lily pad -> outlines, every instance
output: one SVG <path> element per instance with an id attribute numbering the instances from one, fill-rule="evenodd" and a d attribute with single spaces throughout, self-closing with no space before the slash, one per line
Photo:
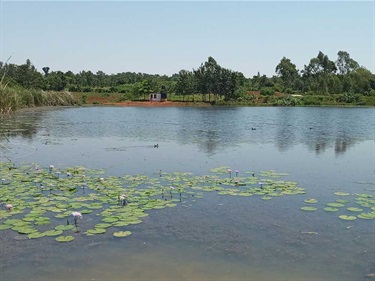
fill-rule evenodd
<path id="1" fill-rule="evenodd" d="M 37 232 L 33 232 L 35 233 L 31 233 L 26 236 L 30 239 L 35 239 L 40 238 L 45 236 L 45 233 Z"/>
<path id="2" fill-rule="evenodd" d="M 103 234 L 107 231 L 105 229 L 101 228 L 97 228 L 93 229 L 88 229 L 86 232 L 86 234 L 91 235 L 99 234 Z"/>
<path id="3" fill-rule="evenodd" d="M 317 209 L 317 208 L 309 206 L 308 206 L 301 207 L 301 210 L 306 211 L 316 211 Z"/>
<path id="4" fill-rule="evenodd" d="M 351 193 L 341 192 L 334 192 L 335 195 L 342 196 L 349 196 L 350 194 Z"/>
<path id="5" fill-rule="evenodd" d="M 336 208 L 343 207 L 344 207 L 344 205 L 340 203 L 336 203 L 334 202 L 332 203 L 327 203 L 327 206 Z"/>
<path id="6" fill-rule="evenodd" d="M 72 225 L 59 225 L 55 227 L 55 230 L 61 231 L 70 230 L 74 228 L 74 226 Z"/>
<path id="7" fill-rule="evenodd" d="M 349 220 L 350 221 L 355 220 L 358 218 L 355 216 L 350 216 L 344 215 L 340 215 L 339 218 L 343 220 Z"/>
<path id="8" fill-rule="evenodd" d="M 348 211 L 357 212 L 362 212 L 363 210 L 363 209 L 355 207 L 351 207 L 347 208 Z"/>
<path id="9" fill-rule="evenodd" d="M 57 241 L 60 242 L 69 242 L 74 240 L 74 236 L 60 236 L 54 239 Z"/>
<path id="10" fill-rule="evenodd" d="M 331 207 L 327 207 L 323 209 L 324 211 L 331 212 L 335 212 L 340 211 L 338 210 L 340 209 Z"/>
<path id="11" fill-rule="evenodd" d="M 375 219 L 375 212 L 370 212 L 372 213 L 362 213 L 358 215 L 358 218 L 365 219 Z"/>
<path id="12" fill-rule="evenodd" d="M 0 230 L 3 230 L 8 229 L 12 227 L 12 225 L 8 224 L 9 225 L 5 224 L 1 224 L 3 225 L 0 225 Z"/>
<path id="13" fill-rule="evenodd" d="M 305 203 L 316 204 L 318 201 L 315 199 L 312 198 L 304 200 Z"/>
<path id="14" fill-rule="evenodd" d="M 49 230 L 44 232 L 45 236 L 57 236 L 62 234 L 64 232 L 60 230 Z"/>
<path id="15" fill-rule="evenodd" d="M 113 236 L 118 237 L 125 237 L 131 235 L 131 232 L 129 231 L 117 231 L 119 232 L 115 232 L 114 231 Z"/>

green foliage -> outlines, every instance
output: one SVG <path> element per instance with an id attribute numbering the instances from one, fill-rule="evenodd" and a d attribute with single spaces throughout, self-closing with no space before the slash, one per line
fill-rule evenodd
<path id="1" fill-rule="evenodd" d="M 263 96 L 273 96 L 275 92 L 273 88 L 267 87 L 268 88 L 263 88 L 260 90 L 260 94 Z"/>
<path id="2" fill-rule="evenodd" d="M 114 74 L 107 74 L 100 70 L 95 73 L 88 71 L 82 71 L 78 73 L 55 71 L 46 66 L 39 72 L 28 59 L 25 64 L 17 65 L 0 62 L 0 107 L 2 113 L 12 112 L 20 107 L 45 105 L 70 104 L 72 98 L 64 91 L 68 90 L 79 96 L 78 101 L 84 105 L 92 93 L 112 95 L 117 95 L 112 101 L 137 100 L 148 100 L 149 93 L 162 91 L 168 93 L 168 100 L 179 101 L 208 102 L 217 104 L 259 104 L 263 103 L 286 106 L 293 105 L 330 105 L 341 104 L 374 105 L 375 75 L 368 70 L 362 67 L 344 51 L 338 51 L 336 62 L 330 60 L 327 55 L 321 52 L 315 57 L 311 59 L 300 73 L 296 67 L 289 58 L 283 57 L 275 69 L 277 76 L 268 77 L 259 73 L 251 78 L 247 78 L 241 73 L 220 66 L 214 58 L 210 57 L 196 69 L 190 70 L 182 70 L 170 76 L 130 72 L 125 72 Z M 304 98 L 295 100 L 274 97 L 275 92 L 286 94 L 303 94 Z M 262 97 L 247 95 L 247 91 L 259 91 Z M 310 91 L 314 96 L 307 96 Z M 61 96 L 55 92 L 62 92 Z M 80 96 L 76 93 L 85 93 Z"/>
<path id="3" fill-rule="evenodd" d="M 338 103 L 339 102 L 348 103 L 354 103 L 359 101 L 359 96 L 358 94 L 350 93 L 345 93 L 341 95 L 337 98 Z"/>

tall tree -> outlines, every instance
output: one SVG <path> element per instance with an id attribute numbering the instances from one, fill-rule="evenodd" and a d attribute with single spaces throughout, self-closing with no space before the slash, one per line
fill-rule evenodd
<path id="1" fill-rule="evenodd" d="M 340 74 L 344 75 L 349 73 L 350 72 L 359 68 L 359 64 L 354 59 L 350 58 L 350 54 L 345 51 L 339 51 L 337 55 L 338 55 L 338 59 L 336 61 L 336 65 L 340 73 Z"/>
<path id="2" fill-rule="evenodd" d="M 284 90 L 286 89 L 284 88 L 295 88 L 295 83 L 299 76 L 298 71 L 295 64 L 293 64 L 289 58 L 283 57 L 280 62 L 276 67 L 275 71 L 281 78 L 283 82 Z"/>

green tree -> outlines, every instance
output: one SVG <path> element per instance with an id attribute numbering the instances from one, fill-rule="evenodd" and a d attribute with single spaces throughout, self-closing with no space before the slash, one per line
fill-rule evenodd
<path id="1" fill-rule="evenodd" d="M 336 61 L 336 65 L 338 69 L 340 74 L 343 75 L 350 73 L 350 72 L 359 68 L 359 66 L 358 62 L 357 62 L 351 58 L 350 57 L 349 53 L 348 53 L 345 51 L 339 51 L 337 55 L 338 55 L 338 59 Z"/>
<path id="2" fill-rule="evenodd" d="M 184 70 L 180 70 L 178 75 L 178 79 L 176 84 L 175 91 L 180 95 L 182 95 L 184 101 L 184 97 L 189 95 L 193 95 L 193 100 L 194 102 L 194 97 L 195 85 L 194 76 L 192 72 Z"/>
<path id="3" fill-rule="evenodd" d="M 283 82 L 284 89 L 289 88 L 295 89 L 295 83 L 299 76 L 298 71 L 295 64 L 293 64 L 289 58 L 283 57 L 280 62 L 276 67 L 276 72 L 281 78 Z"/>

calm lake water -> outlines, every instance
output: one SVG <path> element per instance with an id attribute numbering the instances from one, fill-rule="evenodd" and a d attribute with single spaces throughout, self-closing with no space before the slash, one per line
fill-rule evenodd
<path id="1" fill-rule="evenodd" d="M 61 245 L 49 237 L 33 240 L 16 240 L 12 231 L 1 232 L 0 280 L 284 280 L 374 280 L 365 275 L 375 273 L 375 220 L 343 221 L 337 216 L 350 213 L 344 209 L 331 214 L 322 210 L 328 203 L 340 199 L 333 193 L 339 191 L 355 194 L 365 193 L 375 196 L 375 108 L 175 108 L 107 107 L 78 108 L 28 109 L 0 119 L 0 160 L 4 162 L 11 160 L 18 165 L 25 163 L 38 163 L 42 166 L 70 167 L 78 165 L 106 170 L 107 175 L 143 174 L 152 176 L 162 171 L 175 171 L 192 172 L 197 175 L 207 175 L 212 167 L 226 166 L 243 171 L 259 171 L 272 170 L 289 173 L 284 179 L 298 182 L 306 191 L 305 195 L 285 196 L 266 201 L 258 197 L 235 197 L 206 193 L 189 208 L 178 207 L 151 211 L 150 215 L 140 224 L 129 227 L 133 234 L 125 239 L 117 239 L 108 234 L 91 237 L 80 235 L 73 242 Z M 300 209 L 307 198 L 316 198 L 318 211 L 306 213 Z M 353 207 L 357 204 L 352 199 L 345 207 Z M 304 234 L 311 231 L 318 234 Z"/>

